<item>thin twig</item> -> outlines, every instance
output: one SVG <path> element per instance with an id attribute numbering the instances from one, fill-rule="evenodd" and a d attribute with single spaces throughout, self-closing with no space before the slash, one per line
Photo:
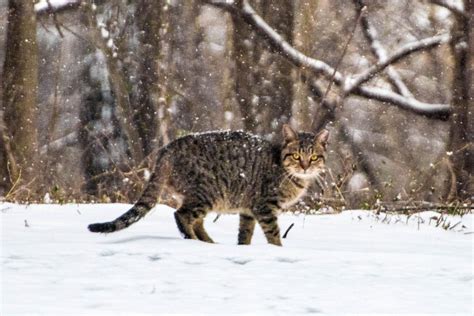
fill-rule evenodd
<path id="1" fill-rule="evenodd" d="M 53 7 L 50 1 L 51 0 L 46 0 L 48 7 L 51 12 L 53 19 L 54 24 L 61 38 L 65 37 L 61 30 L 60 25 L 57 18 L 56 12 L 55 12 Z"/>
<path id="2" fill-rule="evenodd" d="M 407 43 L 396 50 L 392 55 L 388 56 L 385 60 L 381 60 L 372 66 L 367 69 L 361 74 L 357 76 L 357 79 L 348 81 L 345 85 L 344 91 L 347 95 L 353 91 L 362 84 L 368 81 L 389 66 L 399 61 L 408 55 L 420 50 L 424 50 L 432 47 L 439 46 L 440 44 L 449 42 L 450 38 L 449 34 L 443 34 L 427 38 L 414 42 Z"/>
<path id="3" fill-rule="evenodd" d="M 387 52 L 378 38 L 378 33 L 374 26 L 370 23 L 369 18 L 367 14 L 364 14 L 360 20 L 362 32 L 365 37 L 369 43 L 372 52 L 379 62 L 383 61 L 387 56 Z M 386 73 L 390 82 L 399 93 L 404 96 L 410 98 L 414 97 L 413 95 L 403 81 L 401 77 L 396 69 L 390 65 L 386 68 Z M 359 11 L 366 7 L 363 0 L 354 0 L 355 5 L 357 10 Z"/>
<path id="4" fill-rule="evenodd" d="M 337 62 L 332 75 L 328 86 L 320 102 L 320 106 L 322 106 L 334 82 L 334 78 L 338 69 L 341 64 L 343 59 L 346 54 L 349 45 L 353 38 L 358 25 L 359 24 L 362 17 L 366 10 L 366 6 L 365 6 L 360 10 L 359 10 L 356 21 L 353 26 L 352 30 L 346 42 L 342 53 Z"/>
<path id="5" fill-rule="evenodd" d="M 282 238 L 285 239 L 286 239 L 289 232 L 292 228 L 293 228 L 294 224 L 293 222 L 287 229 L 283 235 Z"/>
<path id="6" fill-rule="evenodd" d="M 21 169 L 19 169 L 17 179 L 15 179 L 15 181 L 10 189 L 5 196 L 6 199 L 8 199 L 11 194 L 13 194 L 14 191 L 16 187 L 20 182 L 21 178 Z"/>

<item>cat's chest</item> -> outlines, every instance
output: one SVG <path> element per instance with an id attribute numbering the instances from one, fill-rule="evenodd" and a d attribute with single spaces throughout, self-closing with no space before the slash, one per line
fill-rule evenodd
<path id="1" fill-rule="evenodd" d="M 307 183 L 302 181 L 294 182 L 290 181 L 286 181 L 281 184 L 279 192 L 279 206 L 283 209 L 287 208 L 296 203 L 301 198 L 306 194 L 307 190 Z"/>

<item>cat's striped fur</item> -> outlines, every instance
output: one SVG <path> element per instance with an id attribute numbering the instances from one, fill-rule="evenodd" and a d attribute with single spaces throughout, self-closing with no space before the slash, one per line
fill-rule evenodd
<path id="1" fill-rule="evenodd" d="M 324 169 L 324 156 L 328 133 L 325 129 L 317 135 L 306 133 L 297 133 L 286 124 L 283 128 L 284 143 L 276 145 L 261 138 L 241 131 L 231 132 L 212 132 L 185 136 L 174 141 L 160 149 L 154 172 L 141 198 L 130 210 L 111 222 L 91 224 L 88 229 L 93 232 L 109 233 L 128 227 L 143 217 L 158 201 L 176 208 L 175 217 L 178 228 L 185 238 L 213 242 L 203 227 L 203 219 L 209 211 L 240 214 L 240 221 L 238 239 L 238 244 L 250 244 L 256 221 L 260 224 L 269 244 L 281 245 L 277 216 L 280 210 L 296 202 L 306 191 L 311 182 Z"/>

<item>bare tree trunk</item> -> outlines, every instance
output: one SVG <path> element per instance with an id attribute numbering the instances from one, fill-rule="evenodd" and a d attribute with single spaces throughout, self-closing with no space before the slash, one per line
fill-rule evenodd
<path id="1" fill-rule="evenodd" d="M 240 109 L 242 117 L 244 129 L 250 131 L 255 131 L 256 127 L 253 99 L 253 88 L 256 83 L 255 81 L 256 73 L 255 64 L 253 55 L 257 54 L 255 35 L 247 24 L 235 16 L 232 16 L 234 27 L 233 42 L 235 65 L 236 63 L 235 78 L 235 93 Z"/>
<path id="2" fill-rule="evenodd" d="M 172 125 L 169 129 L 171 138 L 193 131 L 201 130 L 205 128 L 205 123 L 200 119 L 208 117 L 207 113 L 208 109 L 206 104 L 200 104 L 200 97 L 199 93 L 202 88 L 196 85 L 196 81 L 200 79 L 201 69 L 199 64 L 199 44 L 202 39 L 202 35 L 198 26 L 198 20 L 202 5 L 201 1 L 195 0 L 190 0 L 186 1 L 175 1 L 170 4 L 166 17 L 168 25 L 168 34 L 166 34 L 167 50 L 165 54 L 167 67 L 166 81 L 167 89 L 170 94 L 170 103 L 172 103 L 175 110 L 173 114 Z M 163 114 L 166 123 L 166 114 L 161 109 L 160 114 Z"/>
<path id="3" fill-rule="evenodd" d="M 89 0 L 84 6 L 84 17 L 87 27 L 90 28 L 89 36 L 90 40 L 105 56 L 109 76 L 109 80 L 116 103 L 117 116 L 122 132 L 126 135 L 128 148 L 130 152 L 130 167 L 136 166 L 142 162 L 143 158 L 143 150 L 141 146 L 140 136 L 133 123 L 134 112 L 130 103 L 130 97 L 128 84 L 124 76 L 123 70 L 120 66 L 115 53 L 102 36 L 98 24 L 93 2 Z"/>
<path id="4" fill-rule="evenodd" d="M 227 22 L 226 32 L 225 53 L 224 57 L 225 65 L 223 76 L 223 82 L 222 86 L 223 92 L 223 108 L 224 106 L 223 120 L 225 129 L 242 129 L 242 124 L 243 122 L 240 116 L 242 114 L 239 108 L 239 104 L 236 97 L 236 86 L 235 88 L 236 80 L 235 64 L 234 36 L 233 37 L 235 25 L 232 22 L 231 16 L 229 16 Z"/>
<path id="5" fill-rule="evenodd" d="M 448 200 L 460 199 L 464 200 L 472 196 L 473 188 L 474 158 L 473 137 L 473 122 L 472 79 L 472 33 L 472 1 L 464 0 L 465 6 L 468 17 L 456 16 L 456 20 L 452 32 L 453 40 L 451 45 L 455 63 L 454 72 L 452 106 L 453 110 L 450 120 L 450 137 L 448 147 L 449 152 L 454 174 L 456 179 L 455 188 L 451 188 Z"/>
<path id="6" fill-rule="evenodd" d="M 311 55 L 314 43 L 314 33 L 316 30 L 316 15 L 319 3 L 319 1 L 303 0 L 298 2 L 295 16 L 294 43 L 294 47 L 307 55 Z M 296 81 L 294 92 L 293 117 L 293 123 L 297 125 L 296 128 L 300 130 L 311 130 L 312 128 L 311 116 L 317 101 L 321 99 L 321 96 L 317 95 L 317 99 L 313 99 L 315 95 L 311 90 L 304 70 L 297 69 L 298 74 L 301 79 Z M 319 88 L 316 92 L 320 92 Z"/>
<path id="7" fill-rule="evenodd" d="M 7 132 L 6 125 L 3 118 L 3 109 L 0 112 L 0 196 L 5 195 L 8 190 L 9 190 L 12 183 L 10 179 L 10 173 L 18 174 L 18 167 L 11 148 L 10 139 Z"/>
<path id="8" fill-rule="evenodd" d="M 38 69 L 36 33 L 36 18 L 33 1 L 10 0 L 8 7 L 8 20 L 6 50 L 3 75 L 3 101 L 2 108 L 4 112 L 4 118 L 5 128 L 2 136 L 5 149 L 10 147 L 11 153 L 7 153 L 9 162 L 0 171 L 0 179 L 5 179 L 11 186 L 20 179 L 18 183 L 27 184 L 33 180 L 38 171 L 37 158 L 38 148 L 36 118 L 37 114 L 37 106 L 36 102 L 38 79 Z"/>
<path id="9" fill-rule="evenodd" d="M 280 55 L 274 53 L 267 56 L 269 60 L 261 59 L 263 69 L 263 82 L 261 96 L 263 96 L 261 112 L 263 119 L 263 133 L 268 134 L 276 131 L 276 135 L 280 135 L 281 126 L 289 121 L 292 113 L 291 108 L 292 108 L 293 92 L 292 88 L 293 84 L 293 79 L 291 75 L 293 66 Z M 262 12 L 268 20 L 270 25 L 276 30 L 292 45 L 293 39 L 294 17 L 294 5 L 293 1 L 281 0 L 279 1 L 267 0 L 263 2 Z M 264 84 L 271 81 L 270 85 Z"/>
<path id="10" fill-rule="evenodd" d="M 147 0 L 139 1 L 136 15 L 139 30 L 139 34 L 141 57 L 141 63 L 139 73 L 137 104 L 134 104 L 135 110 L 134 122 L 137 128 L 144 154 L 147 155 L 151 153 L 153 149 L 160 145 L 158 141 L 158 116 L 160 109 L 160 100 L 164 100 L 164 86 L 160 80 L 163 75 L 160 68 L 161 50 L 161 38 L 160 33 L 162 26 L 162 8 L 164 5 L 163 1 Z"/>
<path id="11" fill-rule="evenodd" d="M 262 43 L 249 25 L 238 18 L 234 18 L 234 42 L 236 69 L 236 96 L 240 106 L 245 129 L 262 134 L 270 135 L 277 130 L 275 136 L 279 136 L 281 125 L 289 121 L 291 115 L 293 82 L 291 74 L 292 70 L 292 65 L 276 52 L 268 50 L 266 43 Z M 262 0 L 256 3 L 257 9 L 269 24 L 282 35 L 285 40 L 291 43 L 293 36 L 294 12 L 294 5 L 293 1 L 280 0 L 276 1 Z"/>
<path id="12" fill-rule="evenodd" d="M 471 179 L 471 186 L 469 190 L 471 193 L 474 192 L 474 184 L 472 181 L 472 177 L 474 174 L 474 132 L 474 65 L 474 0 L 466 1 L 466 11 L 469 17 L 468 28 L 468 33 L 467 37 L 468 41 L 468 59 L 466 73 L 467 71 L 467 84 L 469 88 L 468 95 L 468 104 L 467 131 L 467 135 L 470 135 L 469 143 L 471 151 L 467 160 L 466 165 L 471 167 L 470 171 Z"/>

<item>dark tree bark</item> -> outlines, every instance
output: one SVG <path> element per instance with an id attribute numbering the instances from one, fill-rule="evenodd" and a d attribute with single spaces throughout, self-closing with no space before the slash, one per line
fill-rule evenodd
<path id="1" fill-rule="evenodd" d="M 473 5 L 471 0 L 464 0 L 467 16 L 457 15 L 452 31 L 453 40 L 451 45 L 455 63 L 454 70 L 452 105 L 452 114 L 450 120 L 450 137 L 448 147 L 453 172 L 456 180 L 452 187 L 448 196 L 448 200 L 460 199 L 463 200 L 468 199 L 472 194 L 474 189 L 473 180 L 474 169 L 473 126 L 474 122 L 473 117 L 473 105 L 472 56 L 473 44 L 472 40 L 473 14 Z"/>
<path id="2" fill-rule="evenodd" d="M 138 4 L 136 15 L 139 32 L 141 61 L 140 68 L 138 73 L 139 77 L 137 91 L 137 104 L 134 104 L 135 110 L 134 121 L 138 131 L 143 149 L 145 155 L 149 155 L 153 149 L 159 146 L 158 137 L 158 117 L 160 109 L 160 103 L 164 102 L 164 87 L 160 80 L 161 71 L 160 67 L 161 51 L 161 38 L 160 33 L 162 26 L 162 8 L 164 5 L 163 1 L 145 0 L 140 0 Z"/>
<path id="3" fill-rule="evenodd" d="M 468 59 L 466 72 L 467 72 L 467 84 L 469 88 L 468 93 L 468 100 L 467 135 L 470 135 L 469 144 L 471 150 L 467 161 L 466 165 L 471 167 L 470 172 L 471 177 L 471 181 L 470 192 L 474 192 L 474 183 L 472 178 L 474 174 L 474 0 L 469 0 L 466 4 L 466 10 L 469 16 L 468 33 L 467 37 L 468 39 Z"/>
<path id="4" fill-rule="evenodd" d="M 128 147 L 130 155 L 130 160 L 128 164 L 131 168 L 141 163 L 144 157 L 139 134 L 133 123 L 134 112 L 131 104 L 128 83 L 125 77 L 124 72 L 113 49 L 107 44 L 101 33 L 97 20 L 96 12 L 93 2 L 89 0 L 83 5 L 84 13 L 84 18 L 86 26 L 90 29 L 89 36 L 89 41 L 100 50 L 105 56 L 109 76 L 109 80 L 116 105 L 115 110 L 117 113 L 117 117 L 120 128 L 126 137 Z"/>
<path id="5" fill-rule="evenodd" d="M 169 34 L 167 35 L 168 51 L 166 55 L 168 60 L 167 90 L 169 94 L 170 102 L 175 110 L 172 114 L 171 138 L 190 132 L 204 131 L 210 129 L 217 125 L 214 119 L 216 112 L 216 107 L 221 107 L 215 96 L 214 87 L 211 83 L 208 61 L 204 55 L 204 48 L 205 34 L 200 21 L 204 16 L 202 8 L 202 1 L 196 0 L 176 1 L 171 4 L 168 12 L 169 28 Z"/>
<path id="6" fill-rule="evenodd" d="M 293 82 L 291 74 L 292 66 L 278 52 L 269 50 L 267 44 L 261 41 L 249 24 L 237 17 L 233 17 L 234 25 L 234 55 L 236 66 L 236 97 L 241 109 L 245 129 L 261 134 L 270 135 L 276 131 L 275 136 L 279 136 L 281 125 L 288 122 L 291 116 L 291 111 L 293 96 L 292 90 Z M 282 35 L 285 40 L 292 44 L 294 19 L 294 5 L 293 1 L 280 0 L 276 1 L 262 0 L 255 3 L 256 8 L 269 24 Z"/>
<path id="7" fill-rule="evenodd" d="M 255 63 L 255 59 L 254 55 L 258 55 L 255 37 L 250 27 L 236 16 L 232 16 L 234 26 L 233 43 L 232 45 L 234 49 L 233 55 L 235 62 L 235 93 L 240 109 L 242 117 L 244 129 L 250 131 L 255 131 L 256 127 L 256 124 L 254 116 L 254 105 L 252 104 L 253 96 L 253 88 L 256 83 L 255 80 L 256 74 Z"/>
<path id="8" fill-rule="evenodd" d="M 36 38 L 36 18 L 33 1 L 10 0 L 8 6 L 8 21 L 6 47 L 6 53 L 3 72 L 3 100 L 2 109 L 4 113 L 4 120 L 5 126 L 2 137 L 3 147 L 7 149 L 7 162 L 0 170 L 0 178 L 2 183 L 6 181 L 8 187 L 19 180 L 18 184 L 27 184 L 31 182 L 37 173 L 39 166 L 37 162 L 38 147 L 36 119 L 37 115 L 37 106 L 36 102 L 38 79 L 38 54 Z M 30 184 L 29 191 L 33 188 L 35 184 Z"/>

